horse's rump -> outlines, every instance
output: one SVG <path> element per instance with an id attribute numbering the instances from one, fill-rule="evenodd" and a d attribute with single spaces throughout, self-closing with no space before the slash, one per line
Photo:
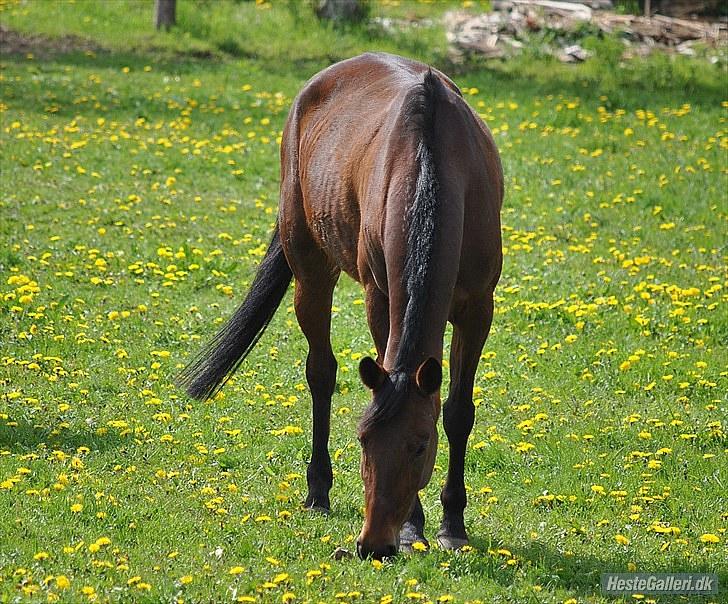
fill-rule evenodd
<path id="1" fill-rule="evenodd" d="M 406 350 L 399 354 L 400 340 L 422 350 L 410 362 L 415 363 L 441 339 L 456 282 L 484 291 L 490 286 L 500 268 L 499 254 L 490 252 L 500 246 L 498 216 L 502 192 L 492 186 L 501 179 L 497 153 L 484 125 L 461 97 L 459 90 L 447 77 L 423 64 L 388 55 L 368 54 L 335 65 L 314 77 L 297 97 L 286 127 L 282 157 L 283 188 L 281 210 L 284 246 L 294 272 L 312 246 L 324 255 L 333 271 L 343 270 L 366 287 L 373 281 L 390 301 L 392 347 L 388 347 L 388 365 L 403 364 Z M 421 330 L 416 323 L 431 321 L 435 329 Z M 429 342 L 413 342 L 404 335 L 413 333 Z M 298 195 L 286 195 L 286 187 L 298 187 Z M 466 248 L 473 260 L 463 257 Z M 461 277 L 464 268 L 469 275 Z"/>

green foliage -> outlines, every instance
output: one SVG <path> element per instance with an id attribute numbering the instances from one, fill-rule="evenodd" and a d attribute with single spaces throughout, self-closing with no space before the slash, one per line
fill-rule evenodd
<path id="1" fill-rule="evenodd" d="M 643 2 L 640 2 L 640 0 L 616 0 L 614 3 L 616 12 L 623 14 L 627 14 L 642 15 L 644 11 L 643 10 Z"/>
<path id="2" fill-rule="evenodd" d="M 584 48 L 594 53 L 597 59 L 596 63 L 598 68 L 605 70 L 618 71 L 619 65 L 624 50 L 624 46 L 618 38 L 594 35 L 584 39 L 582 43 Z"/>

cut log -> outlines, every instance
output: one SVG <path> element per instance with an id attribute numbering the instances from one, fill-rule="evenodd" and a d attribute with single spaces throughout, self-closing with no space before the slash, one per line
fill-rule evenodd
<path id="1" fill-rule="evenodd" d="M 710 43 L 718 43 L 728 41 L 728 27 L 724 24 L 670 18 L 660 15 L 655 15 L 651 18 L 641 17 L 630 15 L 620 15 L 606 13 L 597 15 L 594 20 L 602 30 L 608 33 L 622 31 L 642 39 L 651 38 L 656 41 L 665 43 L 672 46 L 687 40 L 704 40 Z"/>

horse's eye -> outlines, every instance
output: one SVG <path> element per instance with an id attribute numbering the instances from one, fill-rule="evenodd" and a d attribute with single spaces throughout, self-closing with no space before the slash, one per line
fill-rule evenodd
<path id="1" fill-rule="evenodd" d="M 415 457 L 418 457 L 424 454 L 426 450 L 426 443 L 421 443 L 418 447 L 415 452 Z"/>

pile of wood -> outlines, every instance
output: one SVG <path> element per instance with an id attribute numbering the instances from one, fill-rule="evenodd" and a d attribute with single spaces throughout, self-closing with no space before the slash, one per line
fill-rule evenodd
<path id="1" fill-rule="evenodd" d="M 728 44 L 728 21 L 713 22 L 673 18 L 660 15 L 649 17 L 616 14 L 605 9 L 611 8 L 611 0 L 587 0 L 580 2 L 561 0 L 494 0 L 492 12 L 474 16 L 463 11 L 453 11 L 445 15 L 445 25 L 454 59 L 471 52 L 488 58 L 505 57 L 516 53 L 528 42 L 531 34 L 541 31 L 554 32 L 557 40 L 563 40 L 562 47 L 550 49 L 563 61 L 574 62 L 583 60 L 590 54 L 573 41 L 578 32 L 620 34 L 625 42 L 628 54 L 645 54 L 656 48 L 694 55 L 693 43 L 699 42 L 713 48 Z"/>
<path id="2" fill-rule="evenodd" d="M 688 41 L 702 41 L 712 46 L 716 46 L 728 40 L 728 22 L 712 22 L 672 18 L 660 15 L 645 17 L 630 15 L 619 15 L 611 13 L 595 14 L 595 21 L 601 30 L 608 33 L 623 32 L 633 41 L 649 44 L 658 44 L 670 47 L 677 47 Z"/>

